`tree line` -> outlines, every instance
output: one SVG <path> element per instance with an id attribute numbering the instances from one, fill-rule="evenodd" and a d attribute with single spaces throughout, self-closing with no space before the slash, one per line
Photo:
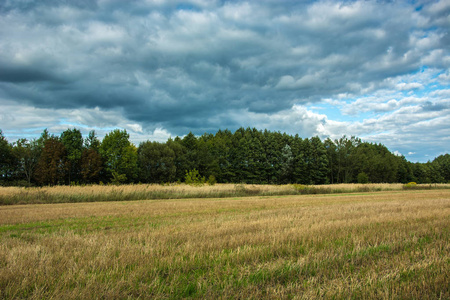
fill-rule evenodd
<path id="1" fill-rule="evenodd" d="M 151 183 L 184 182 L 188 173 L 194 170 L 204 177 L 222 183 L 281 184 L 295 183 L 306 184 L 347 183 L 405 183 L 409 182 L 426 183 L 446 183 L 450 181 L 450 154 L 442 155 L 427 163 L 413 163 L 406 160 L 404 156 L 393 155 L 384 145 L 364 142 L 355 137 L 344 137 L 334 140 L 329 138 L 323 141 L 319 137 L 303 138 L 284 133 L 258 130 L 254 128 L 241 128 L 235 131 L 221 130 L 214 134 L 206 133 L 200 136 L 190 133 L 182 138 L 178 137 L 168 139 L 165 143 L 148 141 L 140 143 L 138 147 L 131 143 L 127 131 L 117 129 L 110 132 L 100 141 L 93 130 L 84 138 L 79 129 L 66 129 L 60 136 L 52 135 L 46 130 L 36 139 L 20 139 L 13 143 L 9 143 L 0 129 L 0 185 L 54 185 L 108 183 Z"/>

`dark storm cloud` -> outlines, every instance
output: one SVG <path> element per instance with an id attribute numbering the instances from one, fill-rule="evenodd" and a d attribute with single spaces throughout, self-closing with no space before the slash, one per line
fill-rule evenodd
<path id="1" fill-rule="evenodd" d="M 337 2 L 333 1 L 256 1 L 252 2 L 232 1 L 63 1 L 49 0 L 45 1 L 4 1 L 0 6 L 0 85 L 2 97 L 42 109 L 64 109 L 85 108 L 120 109 L 128 120 L 150 127 L 158 124 L 176 134 L 185 134 L 186 129 L 201 131 L 243 125 L 245 120 L 227 118 L 227 112 L 236 116 L 236 112 L 274 114 L 290 109 L 293 105 L 315 102 L 344 93 L 359 95 L 383 85 L 383 80 L 416 71 L 425 64 L 442 69 L 448 68 L 448 11 L 444 1 L 411 5 L 406 2 L 352 1 Z"/>
<path id="2" fill-rule="evenodd" d="M 450 110 L 450 100 L 448 101 L 445 102 L 447 103 L 433 103 L 429 101 L 428 101 L 421 106 L 424 111 L 430 112 L 439 111 Z"/>

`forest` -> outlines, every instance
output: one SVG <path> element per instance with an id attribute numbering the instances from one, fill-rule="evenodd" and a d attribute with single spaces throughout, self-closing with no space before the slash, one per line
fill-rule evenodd
<path id="1" fill-rule="evenodd" d="M 233 133 L 229 130 L 220 130 L 214 134 L 207 133 L 196 137 L 192 132 L 183 137 L 170 138 L 165 143 L 150 141 L 145 141 L 136 146 L 130 141 L 130 137 L 126 130 L 115 129 L 100 140 L 92 130 L 85 138 L 78 128 L 66 129 L 60 136 L 50 134 L 45 129 L 39 138 L 29 140 L 21 139 L 13 143 L 9 143 L 0 129 L 0 185 L 30 186 L 109 183 L 160 183 L 183 182 L 194 179 L 212 183 L 285 184 L 293 183 L 308 184 L 361 183 L 445 183 L 450 182 L 450 154 L 442 155 L 426 163 L 413 163 L 406 160 L 404 156 L 398 156 L 390 152 L 385 145 L 365 142 L 356 137 L 343 137 L 335 140 L 327 139 L 323 141 L 318 137 L 304 138 L 284 133 L 258 130 L 254 128 L 240 128 Z"/>

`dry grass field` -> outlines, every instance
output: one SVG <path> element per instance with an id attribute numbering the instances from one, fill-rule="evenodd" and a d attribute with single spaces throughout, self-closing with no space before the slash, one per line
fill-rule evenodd
<path id="1" fill-rule="evenodd" d="M 283 195 L 316 194 L 347 193 L 381 191 L 398 191 L 405 187 L 401 184 L 344 184 L 308 186 L 300 185 L 260 185 L 238 184 L 217 184 L 213 186 L 206 185 L 200 186 L 192 186 L 184 184 L 170 184 L 166 185 L 150 184 L 134 184 L 129 185 L 118 185 L 59 186 L 26 188 L 22 187 L 0 187 L 0 205 L 58 203 L 96 202 L 107 201 L 105 202 L 117 201 L 163 199 L 206 198 L 238 197 L 247 196 L 264 196 Z M 450 189 L 450 184 L 421 184 L 413 187 L 419 189 Z"/>
<path id="2" fill-rule="evenodd" d="M 0 299 L 83 299 L 102 298 L 107 299 L 162 298 L 166 299 L 189 298 L 225 299 L 264 298 L 307 299 L 325 298 L 353 299 L 450 299 L 450 189 L 420 190 L 399 190 L 334 194 L 152 200 L 104 202 L 15 205 L 0 206 Z"/>

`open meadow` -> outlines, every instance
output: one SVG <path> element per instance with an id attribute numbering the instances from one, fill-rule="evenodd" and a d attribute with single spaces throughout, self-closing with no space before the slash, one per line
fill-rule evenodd
<path id="1" fill-rule="evenodd" d="M 359 188 L 351 193 L 298 195 L 253 195 L 246 191 L 247 197 L 167 199 L 104 202 L 60 201 L 76 203 L 28 204 L 24 199 L 20 205 L 0 205 L 0 299 L 30 299 L 155 298 L 174 299 L 187 297 L 215 299 L 276 298 L 310 299 L 314 298 L 397 299 L 450 299 L 450 189 L 404 190 L 400 187 L 373 192 Z M 4 200 L 16 194 L 6 188 L 1 191 Z M 85 193 L 92 196 L 96 192 L 85 187 Z M 22 189 L 15 192 L 28 193 L 35 190 Z M 74 187 L 80 195 L 83 187 Z M 243 188 L 234 186 L 235 191 Z"/>

